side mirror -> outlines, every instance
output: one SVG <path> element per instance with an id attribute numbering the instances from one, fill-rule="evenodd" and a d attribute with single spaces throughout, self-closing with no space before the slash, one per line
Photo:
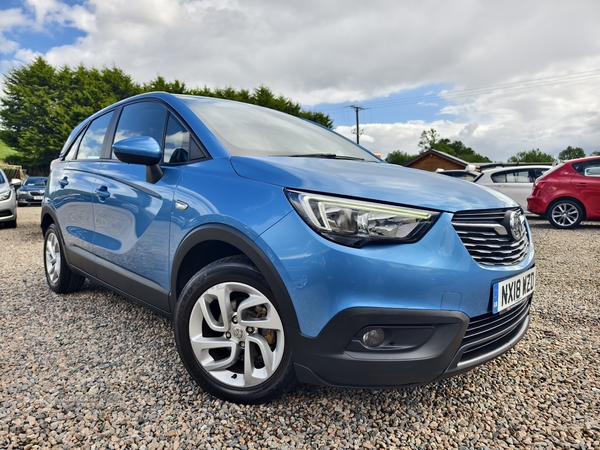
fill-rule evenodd
<path id="1" fill-rule="evenodd" d="M 21 186 L 22 184 L 21 180 L 14 178 L 16 179 L 12 179 L 9 184 L 14 188 L 17 188 Z"/>
<path id="2" fill-rule="evenodd" d="M 147 136 L 140 136 L 122 140 L 113 144 L 112 148 L 115 155 L 120 161 L 131 164 L 146 165 L 146 181 L 153 184 L 159 181 L 163 174 L 163 172 L 159 164 L 162 158 L 162 150 L 157 142 L 154 138 Z"/>

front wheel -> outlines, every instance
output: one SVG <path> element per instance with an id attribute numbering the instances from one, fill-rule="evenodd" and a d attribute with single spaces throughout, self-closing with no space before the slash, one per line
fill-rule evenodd
<path id="1" fill-rule="evenodd" d="M 181 359 L 189 373 L 204 390 L 227 401 L 249 404 L 265 403 L 280 396 L 291 389 L 296 382 L 289 343 L 286 339 L 284 327 L 271 290 L 260 272 L 245 256 L 235 256 L 222 259 L 210 264 L 193 276 L 183 289 L 175 311 L 174 324 L 175 337 Z"/>
<path id="2" fill-rule="evenodd" d="M 560 200 L 552 204 L 548 212 L 548 218 L 551 225 L 556 228 L 561 229 L 569 229 L 577 227 L 583 219 L 583 211 L 580 205 L 572 200 L 564 199 L 565 200 Z"/>

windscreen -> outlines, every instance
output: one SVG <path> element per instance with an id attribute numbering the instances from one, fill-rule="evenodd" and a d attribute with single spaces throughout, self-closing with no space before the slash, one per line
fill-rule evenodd
<path id="1" fill-rule="evenodd" d="M 237 102 L 188 97 L 180 97 L 204 123 L 232 155 L 243 156 L 314 156 L 318 155 L 353 158 L 376 162 L 379 160 L 353 143 L 337 134 L 312 123 L 277 111 Z"/>
<path id="2" fill-rule="evenodd" d="M 46 182 L 46 179 L 44 178 L 38 178 L 34 179 L 26 179 L 24 182 L 24 186 L 45 186 Z"/>

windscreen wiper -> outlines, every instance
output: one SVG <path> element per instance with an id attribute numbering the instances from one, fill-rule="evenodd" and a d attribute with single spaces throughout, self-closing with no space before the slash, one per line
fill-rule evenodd
<path id="1" fill-rule="evenodd" d="M 350 160 L 355 160 L 364 161 L 363 158 L 341 155 L 337 155 L 332 153 L 310 153 L 308 154 L 300 154 L 284 155 L 291 157 L 297 157 L 320 158 L 331 159 Z"/>

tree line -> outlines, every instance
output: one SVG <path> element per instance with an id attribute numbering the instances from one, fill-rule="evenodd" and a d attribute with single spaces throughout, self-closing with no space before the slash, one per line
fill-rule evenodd
<path id="1" fill-rule="evenodd" d="M 469 163 L 485 163 L 492 162 L 489 158 L 477 153 L 471 148 L 466 146 L 460 141 L 456 140 L 452 142 L 446 138 L 441 138 L 437 131 L 433 129 L 423 131 L 420 137 L 418 145 L 420 149 L 419 153 L 413 154 L 398 150 L 388 154 L 386 161 L 394 164 L 405 165 L 427 151 L 434 150 L 442 152 L 458 158 Z M 507 162 L 518 163 L 550 163 L 557 159 L 562 161 L 572 159 L 582 158 L 586 156 L 585 152 L 582 148 L 569 146 L 559 153 L 557 157 L 543 152 L 538 149 L 532 149 L 528 151 L 522 151 L 510 157 Z M 600 155 L 600 151 L 593 151 L 589 156 Z"/>
<path id="2" fill-rule="evenodd" d="M 137 83 L 127 74 L 117 67 L 98 69 L 89 69 L 82 65 L 75 68 L 65 66 L 58 68 L 52 66 L 43 57 L 38 57 L 29 64 L 9 70 L 4 76 L 3 93 L 0 97 L 0 139 L 18 153 L 5 157 L 5 163 L 21 165 L 33 172 L 47 173 L 51 161 L 56 158 L 73 128 L 89 116 L 105 107 L 123 99 L 146 92 L 157 91 L 214 97 L 245 102 L 277 110 L 315 122 L 327 128 L 332 128 L 333 122 L 329 116 L 320 112 L 303 110 L 300 104 L 281 95 L 277 96 L 267 87 L 262 85 L 251 90 L 228 88 L 189 88 L 180 80 L 168 81 L 161 76 L 143 84 Z"/>

